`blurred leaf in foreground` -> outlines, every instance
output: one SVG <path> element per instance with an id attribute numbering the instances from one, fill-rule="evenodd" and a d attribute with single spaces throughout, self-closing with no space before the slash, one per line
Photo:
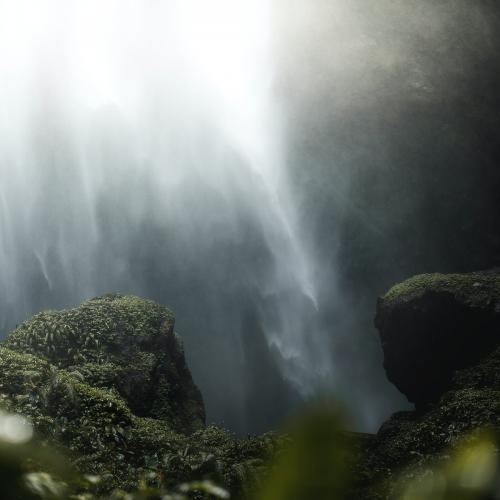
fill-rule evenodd
<path id="1" fill-rule="evenodd" d="M 500 472 L 498 456 L 498 449 L 495 437 L 490 433 L 476 431 L 475 435 L 464 438 L 455 451 L 443 464 L 416 474 L 416 478 L 404 486 L 404 491 L 400 498 L 402 500 L 491 500 L 500 498 Z"/>
<path id="2" fill-rule="evenodd" d="M 51 499 L 65 498 L 66 484 L 45 471 L 58 471 L 58 475 L 69 479 L 73 477 L 64 460 L 53 452 L 33 439 L 33 428 L 29 421 L 21 415 L 8 413 L 0 409 L 0 480 L 1 490 L 0 495 L 2 499 Z"/>
<path id="3" fill-rule="evenodd" d="M 348 486 L 352 459 L 348 444 L 349 440 L 347 434 L 343 432 L 342 420 L 339 413 L 335 407 L 324 402 L 314 407 L 292 424 L 288 432 L 290 438 L 289 445 L 280 453 L 267 478 L 260 493 L 256 496 L 257 500 L 328 500 L 344 498 Z"/>

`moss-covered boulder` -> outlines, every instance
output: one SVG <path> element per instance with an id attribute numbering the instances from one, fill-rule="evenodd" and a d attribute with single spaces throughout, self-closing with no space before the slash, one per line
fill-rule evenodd
<path id="1" fill-rule="evenodd" d="M 500 274 L 496 271 L 465 274 L 427 274 L 417 276 L 395 286 L 378 301 L 375 323 L 379 331 L 384 355 L 384 366 L 389 380 L 419 408 L 435 401 L 450 387 L 454 371 L 474 364 L 483 356 L 492 351 L 500 340 Z"/>
<path id="2" fill-rule="evenodd" d="M 185 361 L 181 340 L 174 332 L 174 317 L 169 310 L 155 302 L 132 296 L 108 295 L 85 302 L 74 309 L 42 312 L 18 326 L 6 339 L 5 346 L 14 351 L 32 354 L 68 372 L 78 373 L 82 380 L 94 388 L 115 389 L 125 401 L 131 412 L 137 416 L 163 419 L 172 429 L 182 432 L 193 432 L 204 424 L 204 408 L 201 395 L 194 383 Z"/>
<path id="3" fill-rule="evenodd" d="M 99 491 L 106 493 L 116 488 L 132 490 L 149 482 L 154 486 L 169 488 L 186 481 L 210 479 L 230 490 L 235 498 L 251 488 L 258 472 L 271 457 L 279 440 L 273 434 L 239 440 L 226 431 L 213 426 L 205 427 L 202 400 L 186 365 L 180 341 L 173 331 L 174 319 L 168 310 L 153 302 L 129 296 L 109 295 L 88 301 L 72 310 L 41 312 L 15 329 L 0 347 L 0 408 L 24 415 L 32 422 L 39 440 L 60 451 L 77 471 L 86 474 L 97 474 L 101 479 Z"/>
<path id="4" fill-rule="evenodd" d="M 499 322 L 500 276 L 494 271 L 457 275 L 420 275 L 393 287 L 378 303 L 376 323 L 379 328 L 382 340 L 388 377 L 417 405 L 417 410 L 396 413 L 384 423 L 375 437 L 370 440 L 356 471 L 357 487 L 352 498 L 382 499 L 401 498 L 401 488 L 413 479 L 419 481 L 447 463 L 463 444 L 488 429 L 500 436 L 500 335 Z"/>

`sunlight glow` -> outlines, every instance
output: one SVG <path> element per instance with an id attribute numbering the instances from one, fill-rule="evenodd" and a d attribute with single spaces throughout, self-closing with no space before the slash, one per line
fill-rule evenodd
<path id="1" fill-rule="evenodd" d="M 255 156 L 251 159 L 255 167 L 260 165 L 262 157 L 268 157 L 269 149 L 266 145 L 262 132 L 269 125 L 261 122 L 269 118 L 268 107 L 269 91 L 273 77 L 270 58 L 271 30 L 271 15 L 270 2 L 266 0 L 215 0 L 208 2 L 201 0 L 184 0 L 179 7 L 179 28 L 180 45 L 185 55 L 189 70 L 194 78 L 202 81 L 208 91 L 222 107 L 223 128 Z M 236 130 L 239 135 L 234 137 Z"/>
<path id="2" fill-rule="evenodd" d="M 49 265 L 52 251 L 58 256 L 58 265 L 71 276 L 73 261 L 81 258 L 81 248 L 73 248 L 72 226 L 67 227 L 58 202 L 72 209 L 78 205 L 64 189 L 53 205 L 45 200 L 45 192 L 36 196 L 47 174 L 65 187 L 68 178 L 81 191 L 77 216 L 88 219 L 88 245 L 99 243 L 99 213 L 97 203 L 102 192 L 119 191 L 130 177 L 142 182 L 150 176 L 161 193 L 162 204 L 158 209 L 162 216 L 176 219 L 176 229 L 187 225 L 182 204 L 173 206 L 171 200 L 189 186 L 199 186 L 201 198 L 214 192 L 233 210 L 227 210 L 223 220 L 237 220 L 238 208 L 250 212 L 276 266 L 259 284 L 263 296 L 278 296 L 298 289 L 317 307 L 311 263 L 303 247 L 284 160 L 282 117 L 273 92 L 275 66 L 272 33 L 272 0 L 0 0 L 0 156 L 0 171 L 17 190 L 0 185 L 0 203 L 10 205 L 11 193 L 20 192 L 26 197 L 24 223 L 29 227 L 39 210 L 37 200 L 49 205 L 59 231 L 55 252 L 53 240 L 40 238 L 31 245 L 40 273 L 50 291 L 57 289 L 57 278 Z M 298 318 L 294 325 L 297 335 L 279 330 L 282 359 L 292 358 L 300 351 L 304 331 Z M 130 201 L 131 225 L 140 218 L 147 203 L 139 194 Z M 0 225 L 0 238 L 7 240 L 16 230 L 10 217 Z M 1 261 L 9 261 L 16 250 L 0 246 Z M 125 272 L 117 259 L 115 263 L 117 276 Z M 235 188 L 243 193 L 243 199 L 233 200 Z M 283 314 L 289 317 L 288 302 L 283 300 Z"/>
<path id="3" fill-rule="evenodd" d="M 268 2 L 261 0 L 244 0 L 240 1 L 228 0 L 215 0 L 208 2 L 201 0 L 186 0 L 180 4 L 179 21 L 179 29 L 181 40 L 181 46 L 185 49 L 187 58 L 211 84 L 218 87 L 222 93 L 229 93 L 232 97 L 248 89 L 252 84 L 248 79 L 252 80 L 255 67 L 263 64 L 267 66 L 268 48 L 270 33 L 270 15 Z"/>

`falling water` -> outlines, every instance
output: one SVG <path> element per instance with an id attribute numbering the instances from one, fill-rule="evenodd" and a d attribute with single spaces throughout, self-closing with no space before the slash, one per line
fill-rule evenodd
<path id="1" fill-rule="evenodd" d="M 320 333 L 315 333 L 316 296 L 314 272 L 302 240 L 287 175 L 284 134 L 278 106 L 273 103 L 272 14 L 269 0 L 185 0 L 126 2 L 115 0 L 47 0 L 35 1 L 0 2 L 0 180 L 0 327 L 4 332 L 38 309 L 68 306 L 107 291 L 142 294 L 174 308 L 193 373 L 205 394 L 209 415 L 240 429 L 245 427 L 236 423 L 245 411 L 245 377 L 240 366 L 252 336 L 243 339 L 241 331 L 249 314 L 265 336 L 269 355 L 283 377 L 304 394 L 310 393 L 330 368 Z"/>

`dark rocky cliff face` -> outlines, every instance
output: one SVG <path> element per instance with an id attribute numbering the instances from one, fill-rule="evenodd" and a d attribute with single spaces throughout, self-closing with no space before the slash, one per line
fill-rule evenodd
<path id="1" fill-rule="evenodd" d="M 389 379 L 412 401 L 417 403 L 417 410 L 397 413 L 384 423 L 377 434 L 369 443 L 361 461 L 361 489 L 356 492 L 357 498 L 385 498 L 398 495 L 395 477 L 422 477 L 434 467 L 449 460 L 449 456 L 464 438 L 488 429 L 498 432 L 500 427 L 500 276 L 496 271 L 465 274 L 442 275 L 438 274 L 417 276 L 394 287 L 378 302 L 376 324 L 379 330 L 385 357 L 384 364 Z"/>
<path id="2" fill-rule="evenodd" d="M 456 370 L 469 366 L 494 349 L 500 340 L 500 275 L 492 271 L 479 273 L 443 275 L 439 274 L 419 275 L 393 287 L 385 296 L 379 299 L 375 322 L 380 334 L 384 355 L 384 366 L 388 377 L 408 399 L 419 407 L 435 401 L 450 387 L 453 375 Z"/>

